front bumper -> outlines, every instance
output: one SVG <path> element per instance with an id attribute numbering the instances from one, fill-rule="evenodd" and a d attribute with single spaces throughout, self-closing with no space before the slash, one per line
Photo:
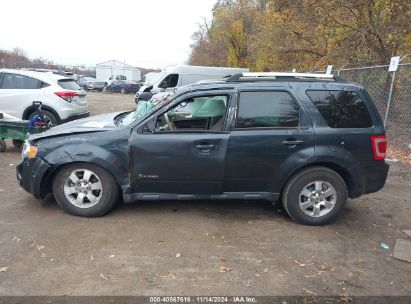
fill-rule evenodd
<path id="1" fill-rule="evenodd" d="M 365 194 L 373 193 L 378 191 L 384 187 L 388 175 L 389 169 L 389 165 L 384 161 L 368 161 L 366 162 L 362 162 L 349 170 L 351 177 L 351 185 L 350 198 L 355 198 Z"/>
<path id="2" fill-rule="evenodd" d="M 72 121 L 79 119 L 86 118 L 90 116 L 90 112 L 84 112 L 86 113 L 76 114 L 72 115 L 65 119 L 61 119 L 60 122 L 60 124 L 66 123 Z"/>
<path id="3" fill-rule="evenodd" d="M 17 180 L 20 186 L 26 191 L 34 195 L 35 198 L 39 199 L 43 199 L 47 193 L 46 185 L 46 181 L 47 175 L 51 167 L 51 165 L 41 158 L 34 158 L 30 159 L 26 157 L 21 164 L 16 167 Z"/>

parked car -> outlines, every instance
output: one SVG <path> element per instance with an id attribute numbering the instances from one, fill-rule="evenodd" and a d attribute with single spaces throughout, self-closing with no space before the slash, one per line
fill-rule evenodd
<path id="1" fill-rule="evenodd" d="M 281 202 L 292 219 L 299 223 L 317 225 L 329 223 L 342 211 L 347 199 L 378 191 L 384 186 L 389 168 L 384 160 L 387 144 L 383 123 L 371 98 L 363 87 L 326 74 L 270 73 L 243 73 L 221 81 L 190 85 L 162 95 L 160 99 L 140 102 L 135 112 L 108 114 L 70 123 L 30 137 L 24 146 L 23 161 L 17 168 L 17 180 L 24 189 L 40 199 L 52 192 L 58 204 L 69 213 L 80 216 L 100 216 L 108 212 L 121 197 L 126 203 L 137 200 L 188 200 L 263 199 L 273 202 Z"/>
<path id="2" fill-rule="evenodd" d="M 104 82 L 98 82 L 95 78 L 89 77 L 81 77 L 78 81 L 79 86 L 83 88 L 86 91 L 91 91 L 95 90 L 100 92 L 104 90 L 105 84 Z"/>
<path id="3" fill-rule="evenodd" d="M 139 86 L 136 82 L 132 81 L 122 80 L 116 80 L 107 86 L 107 92 L 113 92 L 125 94 L 130 93 L 135 93 L 139 90 Z"/>
<path id="4" fill-rule="evenodd" d="M 51 73 L 46 73 L 29 71 L 6 69 L 0 69 L 0 111 L 12 115 L 21 119 L 29 119 L 36 114 L 37 109 L 33 105 L 33 101 L 38 101 L 42 102 L 42 112 L 54 125 L 89 116 L 88 105 L 85 92 L 81 89 L 75 81 L 70 78 L 64 76 Z"/>

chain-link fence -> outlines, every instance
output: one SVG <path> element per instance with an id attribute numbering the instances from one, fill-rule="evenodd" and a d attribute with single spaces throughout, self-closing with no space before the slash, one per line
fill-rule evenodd
<path id="1" fill-rule="evenodd" d="M 333 75 L 338 75 L 345 79 L 362 85 L 366 89 L 373 99 L 377 107 L 382 119 L 386 124 L 386 131 L 389 143 L 389 152 L 390 156 L 399 158 L 407 162 L 411 162 L 411 63 L 401 63 L 395 73 L 388 70 L 389 65 L 383 65 L 366 67 L 350 68 L 344 68 L 333 70 Z M 390 98 L 391 84 L 392 88 L 391 100 Z"/>

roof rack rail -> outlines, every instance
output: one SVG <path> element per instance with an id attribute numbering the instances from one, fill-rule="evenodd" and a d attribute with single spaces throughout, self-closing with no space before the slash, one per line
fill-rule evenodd
<path id="1" fill-rule="evenodd" d="M 331 74 L 307 73 L 283 72 L 256 72 L 258 73 L 250 72 L 245 73 L 241 73 L 233 75 L 225 80 L 228 82 L 249 81 L 255 81 L 259 80 L 263 81 L 278 80 L 285 80 L 289 78 L 299 80 L 316 80 L 318 79 L 340 81 L 340 82 L 345 81 L 341 77 L 335 76 Z"/>

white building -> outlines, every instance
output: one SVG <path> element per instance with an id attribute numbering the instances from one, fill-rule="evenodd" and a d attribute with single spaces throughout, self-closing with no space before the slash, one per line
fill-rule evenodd
<path id="1" fill-rule="evenodd" d="M 125 63 L 121 62 L 117 60 L 112 60 L 96 64 L 96 78 L 98 81 L 102 81 L 110 83 L 116 80 L 126 80 L 139 81 L 141 78 L 141 71 L 139 68 L 131 66 Z"/>

